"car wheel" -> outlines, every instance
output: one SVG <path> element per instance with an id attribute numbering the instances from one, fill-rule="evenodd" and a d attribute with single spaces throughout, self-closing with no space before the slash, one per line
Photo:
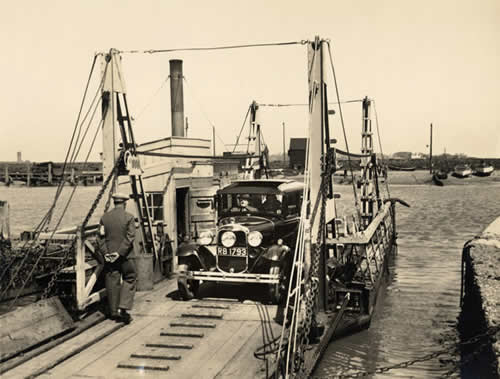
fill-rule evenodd
<path id="1" fill-rule="evenodd" d="M 180 264 L 179 267 L 179 276 L 177 280 L 178 288 L 179 295 L 182 300 L 190 300 L 197 296 L 199 288 L 199 280 L 187 279 L 186 276 L 186 272 L 191 270 L 190 269 L 188 264 Z"/>
<path id="2" fill-rule="evenodd" d="M 280 302 L 281 298 L 281 292 L 282 278 L 280 266 L 276 265 L 272 265 L 269 271 L 270 276 L 271 275 L 278 275 L 280 279 L 278 283 L 268 285 L 268 289 L 269 299 L 272 304 L 277 304 Z"/>
<path id="3" fill-rule="evenodd" d="M 200 281 L 198 280 L 188 280 L 187 283 L 190 290 L 194 297 L 197 297 L 200 284 Z"/>

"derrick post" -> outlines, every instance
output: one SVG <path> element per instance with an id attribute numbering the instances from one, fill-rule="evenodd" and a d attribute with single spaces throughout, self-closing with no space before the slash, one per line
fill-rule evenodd
<path id="1" fill-rule="evenodd" d="M 103 78 L 102 95 L 102 117 L 103 121 L 102 130 L 102 143 L 103 149 L 102 153 L 103 167 L 103 180 L 105 180 L 111 172 L 114 167 L 119 154 L 119 145 L 120 137 L 116 130 L 116 96 L 120 93 L 125 94 L 126 90 L 121 69 L 121 56 L 117 50 L 111 49 L 107 54 L 101 54 L 101 67 Z M 116 184 L 116 178 L 111 187 L 113 189 Z"/>
<path id="2" fill-rule="evenodd" d="M 326 195 L 322 181 L 326 167 L 325 146 L 324 140 L 325 114 L 325 94 L 323 60 L 323 41 L 316 37 L 314 42 L 308 44 L 308 71 L 309 75 L 308 79 L 309 89 L 309 127 L 308 129 L 309 151 L 307 163 L 307 171 L 310 176 L 310 200 L 311 210 L 319 200 L 319 206 L 315 218 L 310 220 L 311 226 L 311 239 L 313 243 L 311 250 L 312 252 L 319 251 L 319 257 L 312 257 L 312 262 L 313 270 L 317 264 L 319 284 L 318 306 L 320 310 L 325 310 L 327 305 L 327 288 L 325 268 L 326 266 L 326 250 L 325 246 L 316 246 L 317 243 L 323 243 L 316 238 L 321 231 L 324 235 L 326 226 L 324 222 L 321 218 L 322 197 Z"/>

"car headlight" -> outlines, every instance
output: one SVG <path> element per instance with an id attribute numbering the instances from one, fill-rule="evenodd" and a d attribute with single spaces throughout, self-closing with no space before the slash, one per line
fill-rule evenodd
<path id="1" fill-rule="evenodd" d="M 210 231 L 205 231 L 200 234 L 199 241 L 201 245 L 209 245 L 213 240 L 213 233 Z"/>
<path id="2" fill-rule="evenodd" d="M 236 240 L 236 236 L 233 232 L 229 231 L 228 232 L 224 232 L 221 237 L 221 242 L 223 246 L 227 247 L 231 247 L 235 244 Z"/>
<path id="3" fill-rule="evenodd" d="M 251 247 L 258 247 L 261 243 L 263 238 L 262 234 L 258 231 L 253 231 L 248 234 L 248 242 Z"/>

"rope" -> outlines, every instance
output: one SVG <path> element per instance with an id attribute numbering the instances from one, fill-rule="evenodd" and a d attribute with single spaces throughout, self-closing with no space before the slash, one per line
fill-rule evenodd
<path id="1" fill-rule="evenodd" d="M 329 57 L 334 81 L 337 99 L 339 103 L 339 113 L 343 132 L 344 140 L 346 147 L 347 152 L 349 153 L 349 149 L 345 126 L 342 109 L 340 105 L 340 97 L 339 92 L 333 60 L 331 50 L 330 43 L 331 42 L 327 41 Z M 352 166 L 352 162 L 349 155 L 347 155 L 348 159 L 348 163 L 351 174 L 352 184 L 354 194 L 355 202 L 355 206 L 359 217 L 361 220 L 361 214 L 359 202 L 355 184 L 355 179 L 353 170 Z"/>
<path id="2" fill-rule="evenodd" d="M 121 54 L 146 54 L 167 53 L 171 52 L 192 51 L 212 51 L 217 50 L 240 49 L 245 48 L 266 47 L 277 46 L 300 45 L 305 45 L 310 41 L 304 40 L 300 41 L 266 43 L 245 44 L 237 45 L 217 46 L 211 47 L 191 47 L 181 48 L 161 49 L 139 50 L 129 50 L 117 51 Z"/>

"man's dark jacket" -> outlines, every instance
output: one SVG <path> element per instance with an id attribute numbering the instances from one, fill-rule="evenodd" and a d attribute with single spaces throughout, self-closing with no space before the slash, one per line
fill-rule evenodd
<path id="1" fill-rule="evenodd" d="M 118 252 L 119 255 L 124 258 L 131 258 L 133 255 L 133 243 L 136 231 L 134 216 L 121 207 L 117 207 L 103 215 L 99 223 L 104 227 L 104 236 L 99 239 L 99 244 L 100 250 L 103 255 L 109 253 Z"/>

